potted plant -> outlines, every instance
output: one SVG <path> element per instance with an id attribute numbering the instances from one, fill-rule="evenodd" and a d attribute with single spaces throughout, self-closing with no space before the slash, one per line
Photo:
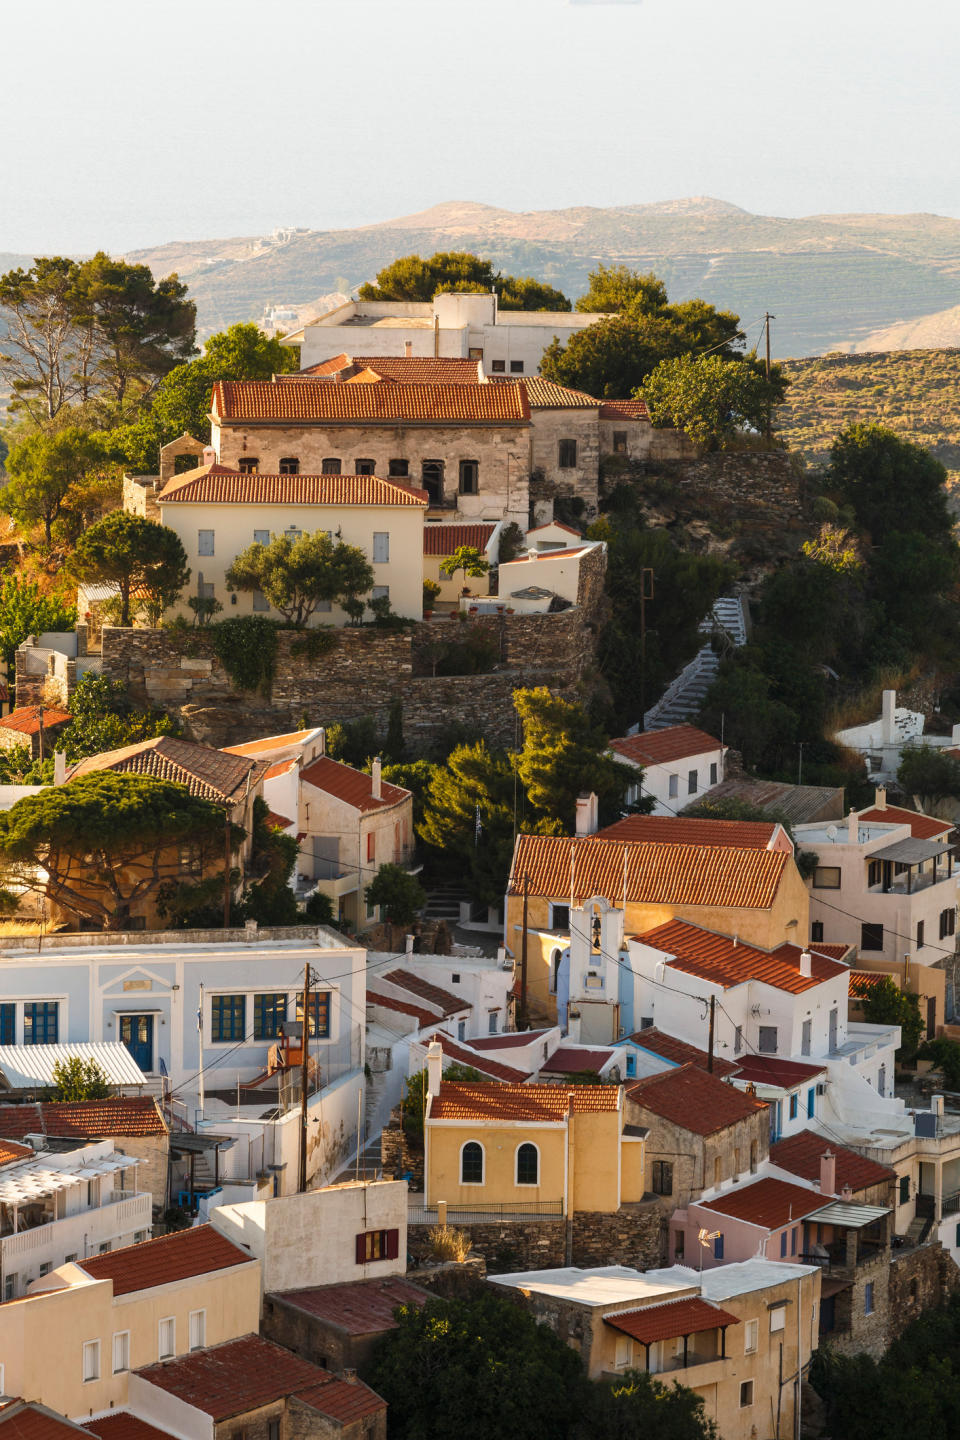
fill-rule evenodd
<path id="1" fill-rule="evenodd" d="M 441 590 L 440 584 L 428 578 L 423 581 L 422 590 L 422 611 L 425 619 L 430 618 L 433 613 L 434 603 Z"/>
<path id="2" fill-rule="evenodd" d="M 458 570 L 463 570 L 465 582 L 470 577 L 479 577 L 487 574 L 490 568 L 489 563 L 475 546 L 459 546 L 452 554 L 440 562 L 440 571 L 452 578 Z M 464 597 L 470 594 L 470 588 L 464 583 L 461 593 Z"/>

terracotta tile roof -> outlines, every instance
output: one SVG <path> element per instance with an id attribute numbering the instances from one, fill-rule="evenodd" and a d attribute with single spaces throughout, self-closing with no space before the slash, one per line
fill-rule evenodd
<path id="1" fill-rule="evenodd" d="M 7 1440 L 84 1440 L 80 1427 L 63 1416 L 36 1402 L 26 1402 L 20 1399 L 16 1399 L 0 1408 L 0 1434 Z"/>
<path id="2" fill-rule="evenodd" d="M 487 1057 L 473 1048 L 474 1042 L 470 1042 L 469 1047 L 454 1041 L 442 1030 L 423 1035 L 423 1043 L 432 1040 L 439 1040 L 444 1057 L 457 1063 L 471 1066 L 483 1075 L 502 1082 L 522 1084 L 529 1078 L 528 1073 Z"/>
<path id="3" fill-rule="evenodd" d="M 371 475 L 284 475 L 259 472 L 247 474 L 216 465 L 202 467 L 172 480 L 157 498 L 159 503 L 250 504 L 343 507 L 348 506 L 427 507 L 427 492 L 394 481 Z"/>
<path id="4" fill-rule="evenodd" d="M 278 814 L 270 809 L 264 818 L 264 822 L 269 828 L 286 830 L 293 826 L 295 822 L 287 817 Z"/>
<path id="5" fill-rule="evenodd" d="M 273 763 L 265 771 L 263 776 L 264 780 L 275 778 L 280 775 L 287 773 L 292 769 L 298 766 L 299 762 L 296 756 L 291 758 Z"/>
<path id="6" fill-rule="evenodd" d="M 730 1084 L 692 1064 L 688 1064 L 635 1082 L 627 1091 L 628 1098 L 639 1106 L 694 1134 L 708 1136 L 748 1119 L 760 1111 L 768 1108 L 766 1103 L 747 1095 Z"/>
<path id="7" fill-rule="evenodd" d="M 134 1371 L 143 1380 L 210 1416 L 217 1422 L 245 1413 L 321 1383 L 329 1373 L 276 1344 L 252 1334 L 208 1349 L 197 1351 Z"/>
<path id="8" fill-rule="evenodd" d="M 638 1045 L 678 1065 L 693 1064 L 706 1071 L 708 1064 L 708 1052 L 667 1034 L 654 1027 L 648 1027 L 628 1037 Z M 721 1077 L 738 1072 L 739 1063 L 726 1060 L 714 1055 L 714 1075 Z"/>
<path id="9" fill-rule="evenodd" d="M 358 1380 L 349 1381 L 332 1377 L 308 1389 L 296 1392 L 298 1401 L 337 1421 L 342 1425 L 349 1425 L 360 1419 L 377 1414 L 387 1409 L 387 1403 L 362 1381 Z"/>
<path id="10" fill-rule="evenodd" d="M 480 424 L 511 425 L 529 422 L 530 408 L 524 384 L 384 384 L 362 385 L 319 384 L 310 379 L 300 382 L 275 383 L 258 381 L 216 382 L 213 391 L 212 408 L 225 422 L 285 420 L 300 424 L 314 422 L 334 423 Z"/>
<path id="11" fill-rule="evenodd" d="M 773 1231 L 802 1219 L 823 1206 L 824 1198 L 820 1193 L 770 1177 L 765 1177 L 750 1184 L 732 1191 L 713 1200 L 695 1202 L 704 1209 L 736 1218 Z"/>
<path id="12" fill-rule="evenodd" d="M 582 538 L 582 532 L 561 522 L 555 521 L 551 521 L 539 526 L 533 527 L 526 532 L 527 536 L 534 534 L 546 529 L 559 529 L 579 539 Z"/>
<path id="13" fill-rule="evenodd" d="M 631 1311 L 604 1315 L 605 1323 L 647 1345 L 666 1339 L 679 1338 L 740 1323 L 738 1317 L 698 1297 L 688 1297 Z"/>
<path id="14" fill-rule="evenodd" d="M 770 952 L 700 928 L 685 921 L 675 919 L 637 937 L 643 943 L 672 956 L 667 967 L 684 971 L 728 988 L 753 980 L 759 981 L 789 993 L 800 994 L 845 972 L 847 967 L 811 949 L 811 974 L 807 976 L 800 973 L 801 947 L 785 944 Z M 768 856 L 775 852 L 761 852 Z"/>
<path id="15" fill-rule="evenodd" d="M 460 545 L 474 547 L 483 552 L 486 548 L 496 526 L 492 524 L 431 524 L 425 525 L 423 535 L 423 554 L 433 556 L 451 556 Z"/>
<path id="16" fill-rule="evenodd" d="M 83 1428 L 100 1440 L 170 1440 L 170 1432 L 161 1430 L 127 1411 L 119 1411 L 85 1423 Z"/>
<path id="17" fill-rule="evenodd" d="M 0 720 L 0 728 L 28 735 L 39 734 L 41 707 L 43 714 L 43 729 L 47 730 L 68 723 L 72 718 L 72 714 L 54 706 L 45 705 L 21 707 L 12 711 Z"/>
<path id="18" fill-rule="evenodd" d="M 655 843 L 696 844 L 718 846 L 727 845 L 742 849 L 754 848 L 766 849 L 772 840 L 777 826 L 773 821 L 745 822 L 676 816 L 633 815 L 624 818 L 596 832 L 595 838 L 619 840 L 644 841 Z"/>
<path id="19" fill-rule="evenodd" d="M 820 1180 L 820 1158 L 828 1151 L 835 1155 L 837 1195 L 847 1184 L 854 1193 L 895 1179 L 895 1171 L 842 1146 L 838 1146 L 810 1130 L 803 1130 L 772 1145 L 769 1154 L 771 1163 L 805 1180 Z"/>
<path id="20" fill-rule="evenodd" d="M 435 1011 L 429 1010 L 410 1001 L 405 1001 L 374 988 L 368 984 L 366 991 L 366 1004 L 376 1006 L 415 1018 L 420 1027 L 436 1024 L 439 1017 Z"/>
<path id="21" fill-rule="evenodd" d="M 324 756 L 319 758 L 301 772 L 301 780 L 330 795 L 359 811 L 366 812 L 390 807 L 410 798 L 411 792 L 382 780 L 381 785 L 382 794 L 380 799 L 375 798 L 372 791 L 372 776 Z"/>
<path id="22" fill-rule="evenodd" d="M 246 787 L 262 777 L 266 767 L 261 763 L 172 736 L 161 736 L 83 759 L 68 770 L 67 781 L 92 773 L 108 770 L 120 773 L 146 775 L 184 785 L 192 795 L 217 803 L 236 800 Z"/>
<path id="23" fill-rule="evenodd" d="M 862 998 L 884 981 L 892 977 L 883 973 L 851 970 L 849 975 L 848 992 L 849 996 L 855 998 Z"/>
<path id="24" fill-rule="evenodd" d="M 719 751 L 722 747 L 720 741 L 692 725 L 679 725 L 614 739 L 609 742 L 609 748 L 619 754 L 642 765 L 667 763 L 692 756 Z"/>
<path id="25" fill-rule="evenodd" d="M 266 737 L 262 739 L 235 746 L 222 747 L 225 753 L 249 756 L 259 755 L 277 749 L 301 743 L 317 732 L 313 729 L 306 729 L 284 734 Z"/>
<path id="26" fill-rule="evenodd" d="M 353 358 L 344 352 L 332 357 L 327 360 L 305 368 L 297 373 L 300 377 L 336 375 L 342 371 L 351 369 L 354 364 Z"/>
<path id="27" fill-rule="evenodd" d="M 473 384 L 484 383 L 481 362 L 457 357 L 405 356 L 352 356 L 342 354 L 299 371 L 298 376 L 282 377 L 293 380 L 303 377 L 330 377 L 351 378 L 363 370 L 371 371 L 380 379 L 407 384 Z"/>
<path id="28" fill-rule="evenodd" d="M 538 376 L 525 377 L 523 382 L 526 388 L 531 409 L 591 409 L 599 411 L 601 404 L 599 400 L 585 392 L 566 387 Z"/>
<path id="29" fill-rule="evenodd" d="M 9 1140 L 0 1140 L 0 1166 L 32 1157 L 34 1152 L 31 1146 L 19 1144 Z"/>
<path id="30" fill-rule="evenodd" d="M 794 824 L 829 818 L 839 822 L 842 812 L 844 791 L 842 787 L 794 785 L 785 782 L 763 781 L 742 776 L 725 780 L 710 789 L 710 801 L 731 799 L 745 802 L 778 819 L 783 818 Z"/>
<path id="31" fill-rule="evenodd" d="M 649 420 L 649 414 L 644 401 L 637 399 L 630 399 L 626 400 L 605 400 L 602 404 L 600 410 L 600 418 L 614 420 L 630 419 L 635 420 Z"/>
<path id="32" fill-rule="evenodd" d="M 889 806 L 885 808 L 873 807 L 867 810 L 858 812 L 860 820 L 871 823 L 910 825 L 912 837 L 916 839 L 933 839 L 949 833 L 954 827 L 953 822 L 947 821 L 895 806 Z"/>
<path id="33" fill-rule="evenodd" d="M 492 1084 L 485 1082 L 455 1082 L 442 1080 L 439 1094 L 431 1100 L 430 1119 L 496 1120 L 539 1121 L 546 1124 L 562 1122 L 570 1108 L 576 1113 L 600 1113 L 617 1111 L 619 1104 L 620 1091 L 618 1086 L 579 1085 L 575 1086 L 553 1085 Z"/>
<path id="34" fill-rule="evenodd" d="M 478 1050 L 497 1050 L 524 1047 L 534 1042 L 550 1032 L 546 1029 L 512 1032 L 503 1032 L 493 1035 L 487 1035 L 471 1039 L 470 1043 L 472 1047 Z"/>
<path id="35" fill-rule="evenodd" d="M 608 1049 L 576 1049 L 561 1045 L 540 1068 L 542 1074 L 572 1074 L 589 1073 L 598 1074 L 601 1070 L 612 1058 L 612 1052 Z"/>
<path id="36" fill-rule="evenodd" d="M 250 1255 L 223 1237 L 211 1225 L 207 1224 L 83 1260 L 82 1269 L 95 1280 L 112 1279 L 114 1296 L 132 1293 L 243 1264 L 255 1263 Z"/>
<path id="37" fill-rule="evenodd" d="M 740 1057 L 737 1078 L 738 1083 L 752 1083 L 787 1090 L 812 1081 L 825 1072 L 826 1065 L 785 1060 L 776 1056 L 751 1054 Z"/>
<path id="38" fill-rule="evenodd" d="M 789 856 L 782 852 L 715 847 L 619 842 L 586 838 L 519 836 L 516 844 L 508 894 L 522 894 L 524 875 L 529 876 L 530 894 L 564 900 L 572 894 L 575 902 L 600 894 L 612 903 L 621 903 L 625 889 L 627 901 L 651 904 L 769 909 L 774 903 Z"/>
<path id="39" fill-rule="evenodd" d="M 400 969 L 384 974 L 382 978 L 426 1001 L 436 1006 L 444 1017 L 459 1013 L 471 1008 L 470 1002 L 463 997 L 444 990 L 411 971 Z"/>
<path id="40" fill-rule="evenodd" d="M 855 944 L 842 942 L 829 942 L 817 941 L 815 947 L 816 953 L 837 960 L 845 960 L 855 948 Z"/>
<path id="41" fill-rule="evenodd" d="M 56 1138 L 73 1138 L 132 1137 L 167 1134 L 167 1127 L 153 1096 L 123 1097 L 77 1102 L 40 1102 L 0 1105 L 0 1137 L 20 1139 L 27 1134 L 41 1134 Z"/>
<path id="42" fill-rule="evenodd" d="M 279 1298 L 352 1335 L 376 1334 L 396 1328 L 394 1311 L 402 1306 L 423 1306 L 430 1297 L 426 1292 L 402 1277 L 393 1276 L 377 1280 L 353 1282 L 279 1292 Z"/>

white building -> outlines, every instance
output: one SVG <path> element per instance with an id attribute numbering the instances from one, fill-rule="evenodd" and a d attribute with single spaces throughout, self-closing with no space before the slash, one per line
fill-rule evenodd
<path id="1" fill-rule="evenodd" d="M 727 747 L 713 737 L 691 725 L 677 725 L 653 731 L 647 731 L 611 740 L 609 748 L 614 758 L 643 772 L 642 779 L 627 792 L 627 803 L 632 804 L 642 797 L 654 796 L 653 815 L 674 815 L 703 797 L 704 793 L 724 780 L 724 759 Z"/>
<path id="2" fill-rule="evenodd" d="M 323 315 L 283 338 L 281 344 L 299 348 L 301 370 L 350 351 L 389 356 L 465 358 L 482 361 L 485 374 L 517 376 L 538 374 L 543 353 L 556 337 L 565 345 L 572 335 L 607 317 L 599 313 L 499 311 L 495 293 L 442 293 L 429 302 L 351 301 Z"/>
<path id="3" fill-rule="evenodd" d="M 859 753 L 864 759 L 869 779 L 876 784 L 886 784 L 895 780 L 904 748 L 922 744 L 944 749 L 960 744 L 960 726 L 954 726 L 951 737 L 924 735 L 925 717 L 922 712 L 912 711 L 896 704 L 896 690 L 883 690 L 881 716 L 867 724 L 851 727 L 835 732 L 833 738 L 836 743 Z"/>

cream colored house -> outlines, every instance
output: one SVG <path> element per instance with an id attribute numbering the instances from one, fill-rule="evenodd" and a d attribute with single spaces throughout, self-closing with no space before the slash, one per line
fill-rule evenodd
<path id="1" fill-rule="evenodd" d="M 260 1263 L 207 1225 L 60 1267 L 34 1283 L 30 1293 L 14 1305 L 0 1305 L 0 1345 L 6 1393 L 29 1396 L 73 1418 L 87 1419 L 90 1414 L 127 1405 L 130 1372 L 153 1362 L 218 1344 L 258 1329 L 260 1305 Z"/>
<path id="2" fill-rule="evenodd" d="M 499 600 L 518 613 L 546 613 L 557 600 L 575 606 L 581 593 L 581 567 L 585 559 L 596 551 L 606 557 L 606 542 L 582 541 L 567 548 L 532 550 L 524 557 L 502 564 L 499 568 Z"/>
<path id="3" fill-rule="evenodd" d="M 281 473 L 267 473 L 267 459 L 259 471 L 208 463 L 171 481 L 157 498 L 164 524 L 180 536 L 192 571 L 191 594 L 220 601 L 226 615 L 257 613 L 280 618 L 263 593 L 229 591 L 225 577 L 236 556 L 255 543 L 268 544 L 274 536 L 324 533 L 362 550 L 373 567 L 374 583 L 368 599 L 387 596 L 395 613 L 414 620 L 422 617 L 423 529 L 426 495 L 404 483 L 367 474 L 320 473 L 327 461 L 318 462 L 315 474 L 283 473 L 284 460 L 278 456 L 274 466 Z M 323 602 L 310 619 L 312 625 L 343 625 L 347 614 L 331 602 Z M 185 595 L 177 608 L 179 614 L 190 614 Z"/>

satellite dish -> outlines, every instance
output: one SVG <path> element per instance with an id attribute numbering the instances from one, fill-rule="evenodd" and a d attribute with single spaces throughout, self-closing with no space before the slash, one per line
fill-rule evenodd
<path id="1" fill-rule="evenodd" d="M 827 827 L 826 834 L 831 841 L 836 839 L 838 831 L 837 826 L 832 824 Z"/>

